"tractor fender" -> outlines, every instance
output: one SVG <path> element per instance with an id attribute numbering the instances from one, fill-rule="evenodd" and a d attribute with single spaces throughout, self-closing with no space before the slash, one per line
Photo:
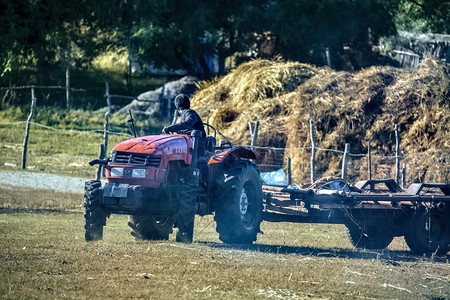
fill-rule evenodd
<path id="1" fill-rule="evenodd" d="M 208 165 L 219 164 L 220 164 L 224 162 L 228 159 L 237 159 L 241 158 L 248 159 L 253 159 L 253 160 L 257 159 L 258 155 L 256 152 L 251 149 L 242 146 L 238 146 L 227 150 L 215 153 L 208 161 Z"/>

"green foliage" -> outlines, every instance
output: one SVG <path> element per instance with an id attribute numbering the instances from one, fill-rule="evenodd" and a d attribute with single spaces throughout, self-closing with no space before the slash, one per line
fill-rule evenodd
<path id="1" fill-rule="evenodd" d="M 262 0 L 212 0 L 208 1 L 188 0 L 162 0 L 156 1 L 134 0 L 107 1 L 99 0 L 18 0 L 14 1 L 0 0 L 0 84 L 5 85 L 64 85 L 66 67 L 70 67 L 75 73 L 89 70 L 92 59 L 107 51 L 124 51 L 139 58 L 143 65 L 185 70 L 191 74 L 206 78 L 213 76 L 212 57 L 218 58 L 220 75 L 226 72 L 225 62 L 228 57 L 242 58 L 259 57 L 270 58 L 280 54 L 285 58 L 322 65 L 326 63 L 325 49 L 330 50 L 335 68 L 345 68 L 339 61 L 347 48 L 354 50 L 353 56 L 359 55 L 370 63 L 371 46 L 376 45 L 379 37 L 396 34 L 396 27 L 405 30 L 418 30 L 439 33 L 448 33 L 450 24 L 450 2 L 437 0 L 318 0 L 286 0 L 282 1 Z M 131 72 L 129 68 L 120 71 L 125 79 L 128 93 L 132 90 Z"/>
<path id="2" fill-rule="evenodd" d="M 15 73 L 28 69 L 32 75 L 23 83 L 18 84 L 39 84 L 43 82 L 50 84 L 49 79 L 53 80 L 52 84 L 57 83 L 62 78 L 60 70 L 64 70 L 66 65 L 79 64 L 89 59 L 92 53 L 91 49 L 96 49 L 101 39 L 90 17 L 89 1 L 70 0 L 66 1 L 50 0 L 28 0 L 10 1 L 0 0 L 0 35 L 2 39 L 2 46 L 0 46 L 0 56 L 4 59 L 0 61 L 3 77 L 8 69 Z M 9 79 L 16 81 L 21 77 L 10 77 Z M 8 58 L 7 53 L 13 53 Z M 77 58 L 72 62 L 72 58 Z"/>
<path id="3" fill-rule="evenodd" d="M 415 32 L 437 33 L 448 34 L 450 33 L 450 1 L 432 0 L 419 0 L 415 1 L 409 0 L 400 0 L 399 3 L 398 10 L 395 15 L 394 19 L 398 29 L 406 31 Z"/>
<path id="4" fill-rule="evenodd" d="M 331 0 L 310 1 L 306 0 L 300 1 L 291 0 L 275 2 L 272 26 L 272 32 L 277 41 L 276 50 L 286 58 L 314 63 L 320 65 L 326 64 L 325 50 L 328 49 L 335 60 L 344 53 L 344 47 L 363 52 L 370 52 L 372 45 L 377 44 L 378 38 L 384 35 L 390 35 L 395 33 L 395 26 L 391 19 L 390 12 L 391 7 L 387 5 L 386 1 L 376 0 L 339 1 Z"/>
<path id="5" fill-rule="evenodd" d="M 266 1 L 239 1 L 235 0 L 227 1 L 216 0 L 212 1 L 195 1 L 175 0 L 169 1 L 170 5 L 159 6 L 160 13 L 149 19 L 144 19 L 132 37 L 132 42 L 144 61 L 159 67 L 166 66 L 175 69 L 183 68 L 189 73 L 209 78 L 213 72 L 210 59 L 217 54 L 219 61 L 219 73 L 223 73 L 225 58 L 237 52 L 247 51 L 255 40 L 250 38 L 252 33 L 262 29 L 261 24 L 262 4 Z"/>

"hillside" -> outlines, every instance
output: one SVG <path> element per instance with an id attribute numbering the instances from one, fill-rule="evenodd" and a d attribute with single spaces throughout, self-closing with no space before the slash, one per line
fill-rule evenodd
<path id="1" fill-rule="evenodd" d="M 373 67 L 353 73 L 336 71 L 293 62 L 256 60 L 243 64 L 225 76 L 209 82 L 201 82 L 199 91 L 193 96 L 193 106 L 202 117 L 237 144 L 249 145 L 251 137 L 247 122 L 259 120 L 260 124 L 257 146 L 290 148 L 282 153 L 264 152 L 262 161 L 274 155 L 283 156 L 284 161 L 291 156 L 293 176 L 296 181 L 308 181 L 310 169 L 310 149 L 295 149 L 310 147 L 309 120 L 314 119 L 317 148 L 343 150 L 346 142 L 351 144 L 351 154 L 366 154 L 369 140 L 375 157 L 374 178 L 393 177 L 393 163 L 380 156 L 394 156 L 395 139 L 394 124 L 399 123 L 401 144 L 402 160 L 407 166 L 407 178 L 411 180 L 450 182 L 450 141 L 450 65 L 431 59 L 424 59 L 417 69 L 399 69 L 391 67 Z M 320 176 L 339 175 L 342 156 L 330 151 L 318 151 L 316 159 Z M 361 156 L 352 160 L 353 180 L 367 178 L 367 157 Z"/>

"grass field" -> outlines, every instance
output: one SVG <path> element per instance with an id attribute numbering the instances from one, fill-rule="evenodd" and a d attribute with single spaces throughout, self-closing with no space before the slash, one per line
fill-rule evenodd
<path id="1" fill-rule="evenodd" d="M 450 299 L 450 256 L 438 257 L 420 257 L 411 255 L 403 239 L 397 237 L 387 250 L 377 252 L 373 251 L 355 250 L 347 240 L 343 226 L 263 222 L 261 228 L 264 233 L 259 235 L 256 244 L 249 246 L 233 246 L 222 244 L 218 238 L 212 216 L 196 217 L 194 243 L 189 245 L 176 243 L 173 235 L 168 241 L 135 242 L 129 233 L 126 216 L 113 215 L 107 221 L 103 241 L 92 243 L 84 242 L 84 224 L 81 194 L 61 193 L 45 190 L 10 189 L 0 186 L 0 299 L 106 299 L 129 298 L 160 299 L 440 299 Z M 103 138 L 101 133 L 89 133 L 53 131 L 32 125 L 30 133 L 27 163 L 30 172 L 34 171 L 92 178 L 97 170 L 86 163 L 98 156 L 99 145 Z M 12 109 L 0 112 L 0 133 L 0 169 L 16 169 L 20 167 L 25 125 L 12 123 L 26 119 L 27 112 Z M 89 130 L 102 128 L 103 114 L 72 111 L 67 115 L 60 111 L 49 111 L 39 114 L 34 121 L 60 129 Z M 148 131 L 157 130 L 159 125 L 149 120 L 142 120 Z M 111 135 L 109 148 L 128 137 Z M 119 130 L 123 122 L 113 119 L 111 129 Z"/>
<path id="2" fill-rule="evenodd" d="M 29 134 L 26 166 L 29 170 L 73 176 L 84 177 L 95 177 L 96 168 L 89 166 L 88 161 L 99 157 L 100 145 L 103 141 L 104 113 L 78 110 L 64 111 L 66 110 L 44 107 L 38 107 L 32 121 L 50 128 L 45 128 L 35 124 L 31 125 Z M 22 122 L 26 121 L 29 113 L 25 108 L 11 107 L 0 111 L 0 169 L 19 169 L 22 164 L 22 154 L 26 124 Z M 160 133 L 163 125 L 168 123 L 167 120 L 140 115 L 135 115 L 136 125 L 141 135 Z M 109 131 L 125 134 L 129 133 L 126 122 L 130 116 L 118 115 L 112 115 L 109 121 Z M 108 155 L 113 147 L 120 142 L 130 138 L 131 136 L 110 134 L 108 140 Z M 91 132 L 95 130 L 100 130 L 100 132 Z"/>
<path id="3" fill-rule="evenodd" d="M 218 240 L 212 216 L 196 217 L 194 243 L 189 245 L 176 243 L 172 235 L 168 241 L 135 242 L 129 233 L 126 216 L 113 215 L 107 221 L 103 241 L 88 244 L 84 240 L 82 205 L 82 195 L 41 190 L 22 190 L 0 189 L 0 287 L 0 299 L 104 299 L 133 298 L 156 299 L 450 299 L 450 270 L 449 257 L 420 257 L 411 255 L 402 239 L 396 238 L 387 250 L 376 252 L 353 249 L 345 236 L 343 227 L 339 225 L 322 225 L 279 223 L 262 223 L 263 233 L 255 244 L 250 246 L 232 246 L 223 244 Z"/>

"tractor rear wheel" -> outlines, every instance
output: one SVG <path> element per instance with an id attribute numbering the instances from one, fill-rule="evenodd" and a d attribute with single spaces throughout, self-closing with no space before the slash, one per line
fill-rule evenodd
<path id="1" fill-rule="evenodd" d="M 85 241 L 95 241 L 103 239 L 103 228 L 106 224 L 107 213 L 101 208 L 100 203 L 100 196 L 101 198 L 100 189 L 101 185 L 100 181 L 94 180 L 85 182 L 84 203 L 85 232 Z"/>
<path id="2" fill-rule="evenodd" d="M 434 209 L 427 210 L 424 208 L 419 208 L 411 220 L 409 231 L 404 238 L 409 248 L 415 253 L 420 255 L 425 254 L 431 254 L 435 253 L 438 255 L 446 255 L 450 250 L 450 225 L 449 210 L 441 211 Z"/>
<path id="3" fill-rule="evenodd" d="M 371 225 L 371 226 L 358 225 L 352 222 L 345 223 L 346 229 L 346 233 L 349 240 L 354 247 L 358 248 L 378 250 L 384 249 L 392 242 L 393 238 L 393 234 L 389 232 L 387 228 L 380 226 Z"/>
<path id="4" fill-rule="evenodd" d="M 131 228 L 131 235 L 135 237 L 136 240 L 168 240 L 170 234 L 173 230 L 173 219 L 169 216 L 138 215 L 129 215 L 129 219 L 128 224 Z"/>
<path id="5" fill-rule="evenodd" d="M 235 243 L 250 244 L 256 241 L 262 219 L 262 211 L 263 207 L 262 200 L 262 183 L 258 172 L 253 164 L 247 161 L 235 161 L 225 170 L 223 178 L 219 178 L 218 186 L 220 187 L 217 192 L 218 202 L 214 218 L 217 224 L 216 230 L 219 234 L 219 239 L 226 243 Z"/>

